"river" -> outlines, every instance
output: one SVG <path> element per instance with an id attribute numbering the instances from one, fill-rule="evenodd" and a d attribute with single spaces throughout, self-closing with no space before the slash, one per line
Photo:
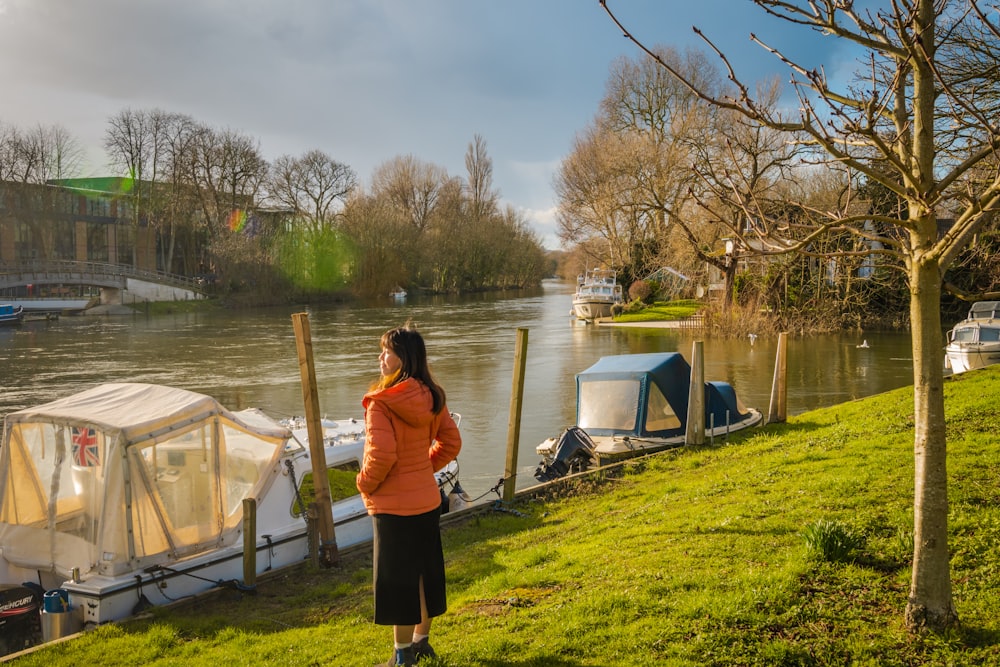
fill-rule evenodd
<path id="1" fill-rule="evenodd" d="M 63 317 L 56 321 L 25 322 L 20 328 L 0 328 L 0 415 L 51 400 L 103 381 L 135 381 L 172 385 L 211 395 L 232 410 L 257 406 L 276 418 L 304 413 L 291 314 L 308 309 L 322 413 L 331 418 L 361 417 L 360 397 L 378 374 L 378 339 L 383 331 L 412 319 L 426 338 L 433 372 L 447 391 L 449 409 L 462 414 L 463 452 L 459 458 L 462 484 L 473 497 L 485 494 L 503 477 L 517 329 L 528 329 L 528 343 L 518 466 L 518 489 L 534 484 L 535 445 L 575 422 L 575 374 L 605 355 L 677 350 L 690 360 L 693 342 L 703 341 L 706 379 L 731 382 L 745 405 L 768 411 L 777 345 L 776 338 L 708 338 L 698 331 L 585 325 L 569 317 L 573 284 L 547 280 L 540 289 L 529 292 L 448 297 L 412 297 L 398 303 L 389 298 L 373 303 L 155 315 Z M 790 338 L 787 353 L 788 382 L 787 407 L 791 415 L 912 384 L 912 358 L 908 333 L 866 333 Z"/>

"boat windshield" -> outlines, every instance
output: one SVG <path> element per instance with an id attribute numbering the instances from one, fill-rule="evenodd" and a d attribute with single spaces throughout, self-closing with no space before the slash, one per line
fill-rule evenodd
<path id="1" fill-rule="evenodd" d="M 974 342 L 976 339 L 976 327 L 956 327 L 952 333 L 952 342 Z"/>
<path id="2" fill-rule="evenodd" d="M 578 426 L 582 428 L 607 429 L 634 432 L 636 427 L 640 386 L 639 379 L 627 379 L 625 380 L 602 380 L 581 382 L 580 386 Z"/>
<path id="3" fill-rule="evenodd" d="M 681 421 L 657 385 L 651 384 L 646 420 L 646 431 L 651 433 L 659 431 L 672 430 L 681 428 Z"/>

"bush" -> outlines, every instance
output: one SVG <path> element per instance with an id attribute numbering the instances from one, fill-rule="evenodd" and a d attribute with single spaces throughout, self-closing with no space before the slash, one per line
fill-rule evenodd
<path id="1" fill-rule="evenodd" d="M 654 295 L 652 287 L 646 280 L 636 280 L 629 288 L 628 293 L 630 301 L 634 301 L 638 300 L 647 303 L 651 303 Z"/>

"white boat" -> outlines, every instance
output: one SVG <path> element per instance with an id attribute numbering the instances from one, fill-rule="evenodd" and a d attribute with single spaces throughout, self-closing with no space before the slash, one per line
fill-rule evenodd
<path id="1" fill-rule="evenodd" d="M 587 271 L 578 278 L 576 291 L 573 298 L 573 315 L 579 319 L 587 321 L 610 317 L 612 313 L 612 307 L 623 302 L 623 293 L 622 286 L 617 283 L 616 271 L 607 269 L 595 269 Z"/>
<path id="2" fill-rule="evenodd" d="M 954 373 L 958 373 L 979 368 L 1000 362 L 1000 301 L 982 301 L 973 303 L 966 319 L 958 323 L 948 334 L 948 343 L 946 347 L 946 362 Z"/>
<path id="3" fill-rule="evenodd" d="M 0 453 L 0 589 L 27 608 L 57 592 L 65 602 L 57 615 L 40 611 L 41 640 L 48 641 L 45 630 L 60 613 L 68 616 L 59 626 L 68 632 L 131 616 L 150 606 L 165 604 L 222 585 L 245 587 L 244 554 L 255 554 L 257 573 L 302 561 L 310 556 L 302 484 L 312 471 L 304 419 L 282 424 L 255 409 L 231 413 L 210 397 L 177 388 L 137 383 L 110 383 L 6 416 Z M 342 548 L 372 540 L 371 521 L 354 486 L 363 453 L 364 427 L 362 420 L 323 421 L 326 462 L 330 479 L 336 546 Z M 256 499 L 254 549 L 243 549 L 252 524 L 244 524 L 244 499 Z M 457 486 L 457 463 L 438 474 L 439 484 Z M 33 638 L 6 642 L 7 651 L 20 649 Z"/>
<path id="4" fill-rule="evenodd" d="M 691 368 L 680 353 L 648 353 L 606 356 L 576 376 L 577 394 L 577 422 L 558 437 L 549 438 L 535 448 L 542 460 L 535 472 L 536 478 L 544 482 L 618 460 L 682 445 L 686 440 Z M 724 382 L 705 382 L 705 431 L 708 439 L 723 438 L 732 432 L 760 424 L 764 416 L 757 410 L 743 406 L 731 385 Z"/>

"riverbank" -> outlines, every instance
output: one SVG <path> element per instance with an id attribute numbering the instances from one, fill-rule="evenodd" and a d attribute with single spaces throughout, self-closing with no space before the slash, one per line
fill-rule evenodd
<path id="1" fill-rule="evenodd" d="M 507 511 L 478 515 L 444 530 L 449 586 L 449 611 L 435 622 L 432 641 L 441 658 L 432 665 L 530 666 L 693 665 L 997 664 L 1000 654 L 1000 572 L 996 545 L 1000 543 L 1000 495 L 992 462 L 997 458 L 1000 436 L 994 426 L 1000 365 L 950 378 L 945 382 L 949 445 L 953 598 L 963 626 L 943 638 L 908 636 L 902 622 L 908 590 L 912 537 L 913 458 L 912 387 L 793 416 L 788 422 L 734 435 L 727 444 L 667 451 L 558 487 L 544 497 L 521 499 Z M 145 619 L 102 628 L 18 659 L 16 665 L 89 664 L 149 664 L 370 665 L 387 658 L 391 644 L 390 630 L 372 624 L 370 551 L 346 557 L 338 569 L 312 571 L 306 564 L 263 581 L 253 596 L 226 591 L 192 605 L 153 610 Z M 838 531 L 850 538 L 842 554 L 824 550 L 822 536 L 836 537 Z"/>

